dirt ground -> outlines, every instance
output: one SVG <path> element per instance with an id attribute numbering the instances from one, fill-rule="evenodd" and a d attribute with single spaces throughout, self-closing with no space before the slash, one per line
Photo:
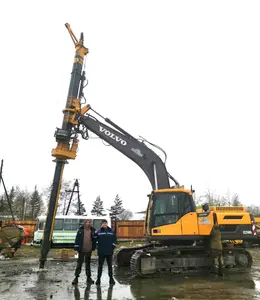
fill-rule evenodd
<path id="1" fill-rule="evenodd" d="M 0 299 L 20 300 L 33 299 L 45 300 L 50 299 L 64 300 L 76 299 L 121 300 L 132 299 L 163 300 L 169 299 L 173 300 L 200 299 L 224 299 L 228 300 L 235 299 L 260 299 L 260 248 L 250 250 L 254 257 L 254 265 L 249 273 L 237 274 L 228 274 L 222 279 L 207 277 L 202 277 L 198 275 L 190 276 L 184 276 L 174 275 L 160 278 L 144 279 L 131 278 L 128 269 L 115 270 L 115 276 L 116 284 L 111 290 L 108 285 L 107 268 L 105 267 L 103 272 L 101 288 L 97 289 L 96 285 L 87 286 L 85 282 L 85 277 L 83 271 L 79 281 L 77 289 L 71 283 L 73 277 L 76 261 L 63 262 L 53 259 L 49 259 L 44 270 L 39 271 L 38 266 L 38 259 L 32 255 L 34 250 L 25 257 L 17 252 L 15 259 L 0 261 Z M 93 257 L 92 266 L 93 279 L 96 279 L 97 260 Z"/>

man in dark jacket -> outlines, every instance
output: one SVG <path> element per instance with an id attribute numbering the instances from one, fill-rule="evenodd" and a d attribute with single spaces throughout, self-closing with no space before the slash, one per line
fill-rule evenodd
<path id="1" fill-rule="evenodd" d="M 106 220 L 104 220 L 103 219 L 101 228 L 95 233 L 96 237 L 97 244 L 98 260 L 98 274 L 97 278 L 96 285 L 100 285 L 100 281 L 102 274 L 103 265 L 105 260 L 106 260 L 108 267 L 108 274 L 110 279 L 109 282 L 112 285 L 116 284 L 113 278 L 112 262 L 114 249 L 116 246 L 116 236 L 112 229 L 110 227 L 109 228 Z"/>
<path id="2" fill-rule="evenodd" d="M 81 272 L 83 262 L 84 262 L 85 259 L 85 267 L 87 279 L 87 283 L 93 284 L 94 282 L 91 277 L 91 270 L 90 265 L 92 250 L 93 252 L 96 248 L 95 227 L 94 229 L 91 225 L 91 220 L 88 219 L 84 221 L 84 225 L 80 227 L 77 233 L 75 241 L 74 250 L 78 252 L 78 259 L 76 268 L 75 273 L 75 278 L 72 283 L 73 284 L 77 284 L 78 282 L 78 278 Z"/>

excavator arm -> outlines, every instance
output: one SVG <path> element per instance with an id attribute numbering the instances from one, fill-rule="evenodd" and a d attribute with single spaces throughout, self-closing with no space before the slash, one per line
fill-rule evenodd
<path id="1" fill-rule="evenodd" d="M 144 172 L 148 178 L 154 190 L 161 189 L 165 189 L 170 187 L 169 176 L 165 165 L 161 158 L 143 142 L 133 137 L 125 131 L 105 117 L 106 122 L 117 128 L 115 129 L 111 127 L 106 124 L 101 122 L 91 115 L 87 114 L 80 117 L 79 120 L 79 124 L 83 125 L 84 131 L 89 130 L 108 143 L 117 150 L 123 154 L 137 164 Z"/>

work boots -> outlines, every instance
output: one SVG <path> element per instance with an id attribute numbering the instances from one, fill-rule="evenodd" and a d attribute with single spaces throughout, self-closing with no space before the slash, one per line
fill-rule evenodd
<path id="1" fill-rule="evenodd" d="M 98 271 L 96 283 L 97 286 L 100 286 L 100 281 L 102 274 L 102 269 L 99 265 L 98 270 Z"/>
<path id="2" fill-rule="evenodd" d="M 94 284 L 94 282 L 91 277 L 87 277 L 87 283 L 90 284 Z M 78 283 L 78 277 L 75 277 L 73 281 L 72 282 L 73 285 L 77 285 Z"/>
<path id="3" fill-rule="evenodd" d="M 218 271 L 218 276 L 220 277 L 224 277 L 223 268 L 222 264 L 221 266 L 220 264 Z"/>
<path id="4" fill-rule="evenodd" d="M 211 274 L 214 276 L 219 277 L 224 277 L 223 270 L 223 268 L 222 267 L 218 267 L 214 266 L 211 270 Z"/>
<path id="5" fill-rule="evenodd" d="M 211 267 L 210 274 L 211 272 L 211 276 L 216 277 L 218 276 L 218 269 L 216 265 L 214 265 Z"/>
<path id="6" fill-rule="evenodd" d="M 77 285 L 78 283 L 78 277 L 75 277 L 73 281 L 72 282 L 73 285 Z"/>

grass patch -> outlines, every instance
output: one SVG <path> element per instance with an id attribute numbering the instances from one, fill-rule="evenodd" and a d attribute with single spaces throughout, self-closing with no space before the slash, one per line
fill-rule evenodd
<path id="1" fill-rule="evenodd" d="M 14 258 L 18 258 L 16 259 L 23 258 L 39 258 L 40 256 L 40 248 L 39 246 L 37 247 L 25 245 L 22 246 L 22 247 L 15 252 Z M 54 257 L 55 255 L 55 249 L 51 249 L 49 252 L 48 257 Z"/>
<path id="2" fill-rule="evenodd" d="M 13 259 L 30 258 L 39 258 L 40 256 L 40 250 L 41 250 L 40 246 L 36 246 L 24 245 L 19 249 L 17 250 L 15 254 Z M 130 242 L 118 242 L 116 250 L 117 249 L 121 247 L 133 247 L 142 244 L 142 242 L 140 241 L 132 242 L 128 241 Z M 53 258 L 57 257 L 58 254 L 57 253 L 59 249 L 55 248 L 54 249 L 50 249 L 48 256 L 49 258 Z M 73 249 L 69 249 L 70 255 L 74 255 L 74 251 Z M 97 251 L 93 251 L 93 256 L 95 256 L 97 255 Z"/>

